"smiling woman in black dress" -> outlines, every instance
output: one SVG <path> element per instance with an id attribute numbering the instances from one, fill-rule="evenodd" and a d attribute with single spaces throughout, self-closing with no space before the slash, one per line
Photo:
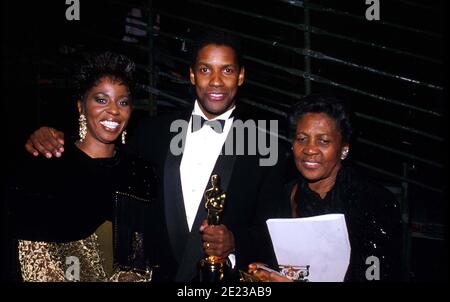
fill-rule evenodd
<path id="1" fill-rule="evenodd" d="M 348 114 L 342 101 L 333 97 L 317 95 L 311 95 L 301 100 L 293 109 L 296 122 L 296 131 L 292 147 L 296 167 L 300 174 L 298 179 L 288 184 L 285 204 L 288 209 L 285 217 L 304 217 L 340 213 L 345 215 L 351 248 L 350 262 L 344 281 L 365 281 L 380 277 L 380 281 L 400 280 L 401 232 L 401 217 L 398 203 L 391 192 L 365 178 L 347 163 L 347 157 L 349 153 L 351 129 Z M 256 264 L 251 264 L 248 270 L 265 280 L 276 281 L 288 281 L 287 278 L 257 268 Z M 379 275 L 372 270 L 372 255 L 379 259 Z M 300 241 L 299 244 L 309 244 Z"/>
<path id="2" fill-rule="evenodd" d="M 124 56 L 107 52 L 89 58 L 76 75 L 76 86 L 78 94 L 79 128 L 79 139 L 68 141 L 64 146 L 64 156 L 57 159 L 31 158 L 23 164 L 8 191 L 9 220 L 13 236 L 17 241 L 17 276 L 24 281 L 108 281 L 118 268 L 135 267 L 138 261 L 143 273 L 141 280 L 149 280 L 152 265 L 156 265 L 155 254 L 156 243 L 144 249 L 143 228 L 153 229 L 150 223 L 157 223 L 155 191 L 156 181 L 152 168 L 141 159 L 131 157 L 118 150 L 117 142 L 124 144 L 126 140 L 126 129 L 132 110 L 132 96 L 134 63 Z"/>

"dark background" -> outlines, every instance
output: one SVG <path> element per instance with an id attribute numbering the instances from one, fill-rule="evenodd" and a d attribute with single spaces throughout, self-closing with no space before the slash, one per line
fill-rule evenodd
<path id="1" fill-rule="evenodd" d="M 63 0 L 38 2 L 2 1 L 2 95 L 1 110 L 3 119 L 2 148 L 4 152 L 1 171 L 6 180 L 21 157 L 25 156 L 23 145 L 31 132 L 42 125 L 49 125 L 70 134 L 77 134 L 77 116 L 75 101 L 71 95 L 71 76 L 76 65 L 87 51 L 111 50 L 129 55 L 140 65 L 138 79 L 140 83 L 155 88 L 159 93 L 151 95 L 143 90 L 137 95 L 137 106 L 130 129 L 142 115 L 164 114 L 186 106 L 173 98 L 192 102 L 192 90 L 187 81 L 187 63 L 190 39 L 203 30 L 216 27 L 240 33 L 245 47 L 246 83 L 240 93 L 245 108 L 259 116 L 280 120 L 280 135 L 290 137 L 289 107 L 307 93 L 305 74 L 298 75 L 307 68 L 301 49 L 307 48 L 304 31 L 285 24 L 242 14 L 246 12 L 294 24 L 304 24 L 306 20 L 300 0 L 290 5 L 283 1 L 209 1 L 212 6 L 199 1 L 81 1 L 81 21 L 69 21 L 64 17 L 67 6 Z M 344 98 L 355 113 L 354 121 L 359 139 L 353 144 L 351 159 L 379 182 L 396 190 L 408 216 L 405 226 L 408 248 L 405 252 L 405 279 L 415 281 L 442 281 L 448 279 L 447 240 L 447 172 L 448 104 L 446 76 L 447 49 L 446 20 L 447 6 L 444 1 L 381 1 L 381 22 L 364 20 L 367 6 L 363 0 L 331 1 L 314 1 L 310 14 L 311 26 L 334 35 L 312 33 L 309 47 L 317 53 L 337 59 L 341 62 L 311 57 L 310 92 L 328 92 Z M 124 42 L 126 19 L 131 7 L 144 7 L 141 20 L 149 23 L 155 32 L 135 38 L 135 43 Z M 394 76 L 413 79 L 417 82 L 399 79 Z M 355 43 L 352 39 L 368 43 Z M 389 47 L 389 51 L 376 45 Z M 366 71 L 371 68 L 381 72 Z"/>

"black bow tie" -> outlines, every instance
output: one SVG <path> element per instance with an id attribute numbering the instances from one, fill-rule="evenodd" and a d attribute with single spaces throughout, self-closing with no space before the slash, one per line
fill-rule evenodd
<path id="1" fill-rule="evenodd" d="M 205 125 L 207 125 L 211 127 L 215 132 L 219 133 L 223 133 L 223 129 L 225 124 L 225 120 L 221 119 L 215 120 L 207 120 L 201 116 L 193 114 L 192 117 L 192 132 L 198 131 L 199 130 Z"/>

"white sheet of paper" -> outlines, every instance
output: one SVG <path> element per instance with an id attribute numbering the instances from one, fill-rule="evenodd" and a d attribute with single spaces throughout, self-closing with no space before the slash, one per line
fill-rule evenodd
<path id="1" fill-rule="evenodd" d="M 309 275 L 305 278 L 312 282 L 343 282 L 350 260 L 350 246 L 344 214 L 329 214 L 304 218 L 268 219 L 267 223 L 277 259 L 279 265 L 305 266 L 309 265 Z"/>

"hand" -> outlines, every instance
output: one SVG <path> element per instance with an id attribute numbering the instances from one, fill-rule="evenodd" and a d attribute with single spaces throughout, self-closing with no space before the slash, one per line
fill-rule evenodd
<path id="1" fill-rule="evenodd" d="M 219 225 L 209 225 L 205 219 L 200 227 L 201 236 L 203 241 L 203 248 L 206 255 L 212 256 L 216 256 L 224 258 L 228 257 L 229 254 L 234 251 L 235 247 L 234 236 L 232 232 L 223 224 Z"/>
<path id="2" fill-rule="evenodd" d="M 251 263 L 248 267 L 248 273 L 252 274 L 262 281 L 269 282 L 293 282 L 293 281 L 286 277 L 282 275 L 278 272 L 269 268 L 265 265 L 261 263 Z"/>
<path id="3" fill-rule="evenodd" d="M 64 133 L 52 128 L 48 127 L 41 127 L 32 134 L 25 145 L 25 149 L 34 156 L 41 154 L 48 158 L 51 158 L 53 154 L 56 157 L 60 157 L 64 149 Z"/>

